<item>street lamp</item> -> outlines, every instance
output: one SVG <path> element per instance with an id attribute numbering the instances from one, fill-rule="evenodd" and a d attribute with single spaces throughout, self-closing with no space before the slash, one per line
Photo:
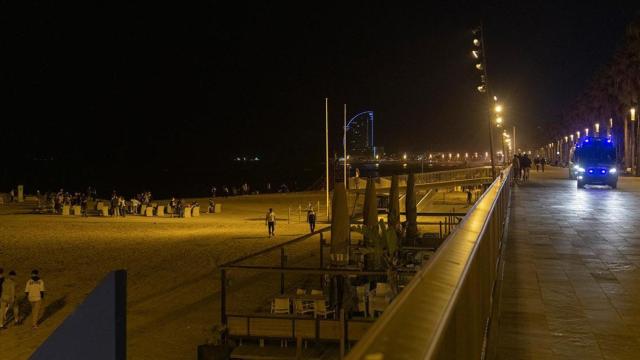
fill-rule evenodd
<path id="1" fill-rule="evenodd" d="M 630 110 L 631 120 L 634 121 L 636 120 L 636 116 L 635 118 L 636 113 L 636 109 L 632 107 Z"/>
<path id="2" fill-rule="evenodd" d="M 589 128 L 585 128 L 585 136 L 587 136 L 588 138 L 589 134 Z"/>
<path id="3" fill-rule="evenodd" d="M 486 51 L 484 47 L 484 33 L 482 25 L 472 31 L 474 36 L 472 42 L 474 47 L 472 50 L 473 57 L 478 60 L 475 65 L 476 69 L 481 72 L 480 79 L 480 85 L 477 86 L 477 90 L 481 93 L 484 94 L 488 92 L 488 78 L 487 74 Z M 493 114 L 491 114 L 488 120 L 489 120 L 490 150 L 491 160 L 492 178 L 496 177 L 493 142 Z M 493 100 L 498 100 L 495 96 Z"/>
<path id="4" fill-rule="evenodd" d="M 502 112 L 503 108 L 502 105 L 496 105 L 494 109 L 497 114 L 498 112 L 498 114 Z"/>
<path id="5" fill-rule="evenodd" d="M 580 137 L 580 131 L 576 131 L 577 139 L 581 138 Z"/>
<path id="6" fill-rule="evenodd" d="M 599 132 L 600 128 L 600 124 L 599 123 L 595 123 L 594 125 L 595 129 L 595 133 L 597 137 L 598 136 L 600 131 Z"/>

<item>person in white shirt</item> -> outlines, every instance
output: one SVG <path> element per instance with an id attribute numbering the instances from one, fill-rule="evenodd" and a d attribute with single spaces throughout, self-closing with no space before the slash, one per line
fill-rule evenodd
<path id="1" fill-rule="evenodd" d="M 25 290 L 26 295 L 31 305 L 32 313 L 32 328 L 37 329 L 40 316 L 40 312 L 42 300 L 44 298 L 45 288 L 43 280 L 39 276 L 39 270 L 33 270 L 31 274 L 31 279 L 27 281 L 26 285 Z"/>
<path id="2" fill-rule="evenodd" d="M 276 217 L 275 213 L 271 207 L 266 215 L 266 224 L 268 228 L 269 236 L 269 237 L 274 236 L 275 236 L 275 227 Z"/>

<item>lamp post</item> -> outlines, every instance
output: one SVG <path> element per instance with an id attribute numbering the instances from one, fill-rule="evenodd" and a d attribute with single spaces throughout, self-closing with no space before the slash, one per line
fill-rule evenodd
<path id="1" fill-rule="evenodd" d="M 475 64 L 475 68 L 481 72 L 480 78 L 481 82 L 477 89 L 481 94 L 489 94 L 488 90 L 489 86 L 488 80 L 486 58 L 486 50 L 484 46 L 484 36 L 483 25 L 481 24 L 478 28 L 473 30 L 473 36 L 474 34 L 472 56 L 479 61 Z M 496 177 L 493 143 L 493 114 L 491 113 L 489 117 L 489 139 L 492 175 L 492 179 Z"/>
<path id="2" fill-rule="evenodd" d="M 632 172 L 635 176 L 639 176 L 638 172 L 639 168 L 638 163 L 638 135 L 640 135 L 638 129 L 638 122 L 636 122 L 636 111 L 635 107 L 632 107 L 629 112 L 630 112 L 630 138 L 629 140 L 630 156 Z"/>

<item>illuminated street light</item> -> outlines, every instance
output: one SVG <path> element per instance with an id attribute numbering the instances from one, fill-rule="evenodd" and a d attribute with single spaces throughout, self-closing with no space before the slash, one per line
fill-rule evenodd
<path id="1" fill-rule="evenodd" d="M 570 139 L 573 143 L 574 136 L 572 133 L 570 136 Z"/>
<path id="2" fill-rule="evenodd" d="M 486 86 L 484 84 L 479 86 L 478 85 L 477 90 L 481 93 L 485 93 L 486 91 Z"/>
<path id="3" fill-rule="evenodd" d="M 576 132 L 577 138 L 580 138 L 580 131 L 578 131 Z"/>
<path id="4" fill-rule="evenodd" d="M 406 160 L 407 159 L 407 155 L 406 152 L 403 156 L 403 159 Z"/>
<path id="5" fill-rule="evenodd" d="M 630 110 L 631 120 L 634 121 L 636 120 L 636 110 L 635 108 L 631 108 Z"/>
<path id="6" fill-rule="evenodd" d="M 499 117 L 496 118 L 496 124 L 499 126 L 501 126 L 503 122 L 503 118 L 499 116 Z"/>
<path id="7" fill-rule="evenodd" d="M 502 105 L 496 105 L 494 110 L 495 110 L 496 113 L 501 113 L 503 109 Z"/>
<path id="8" fill-rule="evenodd" d="M 568 142 L 568 136 L 566 136 L 564 137 L 565 143 Z"/>
<path id="9" fill-rule="evenodd" d="M 379 156 L 377 153 L 375 156 L 376 160 L 380 159 L 379 158 Z"/>
<path id="10" fill-rule="evenodd" d="M 473 43 L 476 47 L 480 47 L 481 43 L 479 39 L 475 38 L 473 39 Z"/>
<path id="11" fill-rule="evenodd" d="M 600 130 L 599 132 L 600 124 L 598 123 L 596 123 L 594 124 L 595 128 L 595 133 L 598 134 L 599 134 Z"/>
<path id="12" fill-rule="evenodd" d="M 473 50 L 472 52 L 472 56 L 477 59 L 479 58 L 480 51 L 478 50 Z"/>
<path id="13" fill-rule="evenodd" d="M 587 136 L 588 138 L 589 134 L 589 128 L 585 128 L 585 136 Z"/>

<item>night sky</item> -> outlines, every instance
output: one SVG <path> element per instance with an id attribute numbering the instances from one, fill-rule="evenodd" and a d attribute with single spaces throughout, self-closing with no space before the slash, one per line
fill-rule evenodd
<path id="1" fill-rule="evenodd" d="M 239 155 L 259 155 L 268 166 L 321 174 L 324 146 L 324 97 L 330 98 L 333 147 L 339 148 L 342 104 L 346 102 L 350 114 L 369 109 L 376 112 L 376 142 L 390 152 L 437 150 L 487 151 L 485 99 L 475 91 L 479 78 L 471 55 L 471 28 L 484 21 L 489 76 L 493 91 L 506 106 L 506 126 L 517 125 L 521 143 L 537 145 L 544 125 L 555 120 L 581 92 L 596 71 L 607 63 L 623 37 L 625 27 L 640 8 L 639 2 L 507 2 L 409 6 L 387 1 L 385 6 L 367 2 L 291 4 L 232 2 L 169 3 L 111 2 L 102 5 L 53 1 L 4 1 L 0 10 L 2 28 L 2 186 L 47 179 L 48 184 L 82 186 L 97 179 L 148 185 L 148 177 L 164 173 L 211 176 L 204 168 L 225 172 L 226 160 Z"/>

